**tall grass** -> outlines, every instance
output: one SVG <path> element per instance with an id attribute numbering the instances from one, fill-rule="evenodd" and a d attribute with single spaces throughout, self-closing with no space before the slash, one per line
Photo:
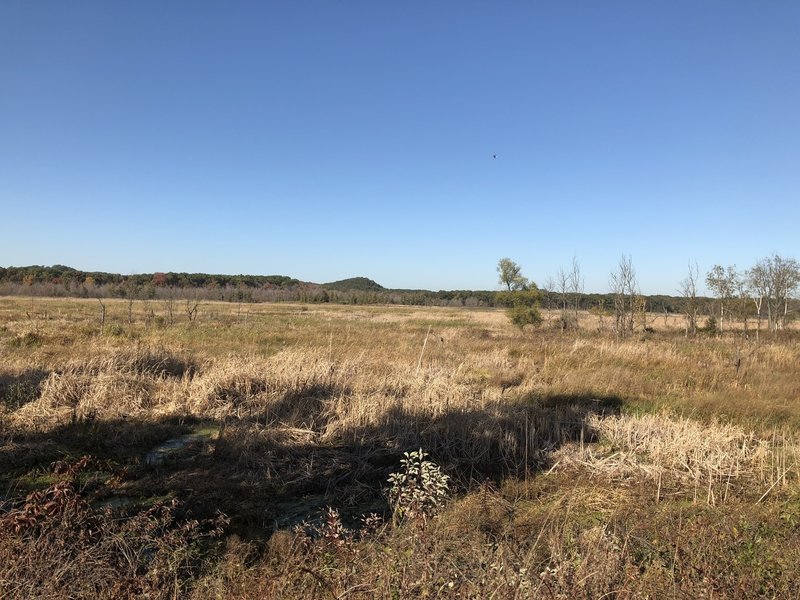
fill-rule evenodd
<path id="1" fill-rule="evenodd" d="M 109 302 L 105 332 L 100 335 L 92 302 L 0 299 L 0 481 L 5 490 L 0 519 L 24 508 L 26 491 L 51 483 L 50 462 L 87 452 L 101 454 L 103 478 L 73 489 L 88 517 L 97 514 L 97 498 L 169 496 L 208 518 L 218 509 L 229 513 L 236 536 L 178 575 L 171 592 L 202 597 L 415 597 L 421 594 L 460 597 L 549 597 L 782 596 L 798 590 L 789 570 L 800 516 L 795 500 L 799 481 L 797 426 L 800 422 L 800 347 L 793 331 L 756 342 L 735 335 L 687 340 L 674 322 L 639 339 L 615 340 L 587 315 L 581 315 L 582 331 L 564 333 L 549 326 L 520 333 L 500 311 L 374 307 L 253 306 L 243 315 L 235 305 L 203 304 L 196 319 L 169 326 L 148 316 L 142 304 L 128 325 L 126 304 Z M 0 594 L 21 597 L 43 582 L 34 573 L 55 563 L 59 543 L 68 561 L 87 556 L 101 573 L 98 595 L 112 595 L 111 573 L 149 573 L 148 540 L 132 549 L 116 537 L 156 519 L 133 507 L 109 517 L 106 538 L 88 538 L 92 520 L 71 539 L 59 523 L 47 530 L 45 559 L 37 564 L 37 540 L 17 533 L 0 539 L 3 557 L 25 557 L 0 583 Z M 358 523 L 359 512 L 386 510 L 386 481 L 405 451 L 424 449 L 451 479 L 455 496 L 441 514 L 422 528 Z M 151 446 L 204 428 L 216 431 L 203 445 L 160 467 L 147 466 L 143 458 Z M 151 595 L 168 597 L 170 584 L 155 576 Z M 310 528 L 291 529 L 300 518 L 316 519 Z M 185 513 L 178 510 L 169 526 L 180 530 Z M 189 535 L 163 556 L 194 543 Z M 122 570 L 115 546 L 132 561 Z M 70 566 L 72 581 L 89 576 Z M 53 582 L 41 596 L 57 595 Z M 765 557 L 762 546 L 781 555 Z M 76 596 L 89 594 L 75 583 Z"/>

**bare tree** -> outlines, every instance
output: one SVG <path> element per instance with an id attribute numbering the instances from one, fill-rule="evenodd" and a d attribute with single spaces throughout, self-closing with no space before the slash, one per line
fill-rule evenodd
<path id="1" fill-rule="evenodd" d="M 734 308 L 734 312 L 737 317 L 743 321 L 744 331 L 745 337 L 748 333 L 749 302 L 750 303 L 752 292 L 748 279 L 743 273 L 735 272 L 733 280 L 735 301 Z"/>
<path id="2" fill-rule="evenodd" d="M 584 281 L 581 274 L 580 266 L 575 256 L 573 256 L 572 263 L 572 267 L 568 277 L 569 289 L 573 299 L 576 327 L 578 320 L 578 314 L 581 297 L 584 291 Z"/>
<path id="3" fill-rule="evenodd" d="M 197 315 L 197 311 L 199 306 L 199 302 L 196 297 L 191 300 L 188 297 L 186 300 L 186 311 L 188 319 L 190 323 L 196 319 Z"/>
<path id="4" fill-rule="evenodd" d="M 170 286 L 164 293 L 163 300 L 165 311 L 166 322 L 169 326 L 174 324 L 174 308 L 175 296 L 174 289 Z"/>
<path id="5" fill-rule="evenodd" d="M 706 276 L 706 285 L 719 300 L 720 318 L 720 332 L 724 329 L 725 310 L 734 294 L 736 287 L 736 280 L 737 276 L 735 266 L 728 266 L 727 269 L 715 264 Z"/>
<path id="6" fill-rule="evenodd" d="M 771 259 L 772 271 L 771 269 L 774 307 L 771 312 L 775 315 L 775 329 L 779 328 L 785 328 L 788 320 L 788 301 L 791 296 L 796 290 L 800 284 L 800 265 L 794 258 L 783 258 L 775 254 Z"/>
<path id="7" fill-rule="evenodd" d="M 757 314 L 757 325 L 756 338 L 758 341 L 761 326 L 763 302 L 764 298 L 769 296 L 770 290 L 768 270 L 762 260 L 753 267 L 747 271 L 746 277 L 752 294 L 752 298 L 756 308 Z"/>
<path id="8" fill-rule="evenodd" d="M 610 274 L 609 283 L 614 299 L 614 329 L 617 337 L 625 337 L 634 331 L 635 299 L 638 293 L 638 283 L 631 257 L 622 255 L 616 270 Z"/>
<path id="9" fill-rule="evenodd" d="M 783 258 L 776 254 L 758 262 L 747 274 L 752 286 L 759 296 L 767 301 L 769 327 L 773 331 L 786 327 L 788 316 L 788 300 L 800 285 L 800 265 L 794 258 Z M 760 307 L 757 302 L 757 308 L 760 316 Z"/>
<path id="10" fill-rule="evenodd" d="M 549 310 L 552 308 L 551 303 L 552 295 L 555 289 L 555 283 L 551 275 L 544 281 L 544 290 L 548 291 L 545 296 L 547 303 L 547 309 Z"/>
<path id="11" fill-rule="evenodd" d="M 134 302 L 138 295 L 138 290 L 134 283 L 129 279 L 127 280 L 125 286 L 125 296 L 127 300 L 128 324 L 131 325 L 133 324 L 133 308 Z"/>
<path id="12" fill-rule="evenodd" d="M 569 275 L 560 267 L 558 272 L 556 275 L 556 288 L 559 294 L 560 302 L 559 302 L 562 313 L 566 312 L 567 304 L 567 294 L 569 290 L 569 283 L 570 285 Z"/>
<path id="13" fill-rule="evenodd" d="M 697 283 L 699 275 L 699 269 L 696 261 L 694 264 L 690 261 L 688 265 L 688 275 L 680 283 L 679 292 L 685 301 L 684 306 L 684 311 L 686 319 L 686 336 L 694 336 L 697 331 L 697 314 L 698 310 L 697 293 Z"/>

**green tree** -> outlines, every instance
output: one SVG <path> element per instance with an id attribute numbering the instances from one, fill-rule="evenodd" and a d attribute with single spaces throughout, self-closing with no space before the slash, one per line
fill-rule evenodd
<path id="1" fill-rule="evenodd" d="M 522 330 L 527 325 L 540 326 L 543 321 L 539 308 L 541 295 L 535 283 L 524 278 L 524 287 L 508 291 L 504 290 L 497 294 L 496 305 L 507 307 L 506 314 L 511 322 Z"/>
<path id="2" fill-rule="evenodd" d="M 509 258 L 503 258 L 498 261 L 497 270 L 499 277 L 499 283 L 507 288 L 505 290 L 509 292 L 528 289 L 529 284 L 528 280 L 521 274 L 521 266 Z"/>

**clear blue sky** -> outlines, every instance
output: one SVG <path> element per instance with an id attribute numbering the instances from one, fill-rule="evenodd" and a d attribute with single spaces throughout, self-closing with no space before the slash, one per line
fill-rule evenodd
<path id="1" fill-rule="evenodd" d="M 797 257 L 800 192 L 800 2 L 771 2 L 521 2 L 35 2 L 5 0 L 0 11 L 0 266 L 62 263 L 82 269 L 130 273 L 160 271 L 284 274 L 319 283 L 363 274 L 388 287 L 497 289 L 496 260 L 507 255 L 522 265 L 524 274 L 540 283 L 577 256 L 589 291 L 606 291 L 608 276 L 622 253 L 631 254 L 644 293 L 674 293 L 690 259 L 698 262 L 702 274 L 716 262 L 747 267 L 772 252 Z"/>

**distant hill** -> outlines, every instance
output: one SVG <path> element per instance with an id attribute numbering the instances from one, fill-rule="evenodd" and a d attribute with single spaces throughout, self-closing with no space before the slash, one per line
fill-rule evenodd
<path id="1" fill-rule="evenodd" d="M 322 284 L 322 287 L 328 289 L 338 291 L 384 291 L 385 288 L 373 280 L 365 277 L 355 277 L 328 283 Z"/>

